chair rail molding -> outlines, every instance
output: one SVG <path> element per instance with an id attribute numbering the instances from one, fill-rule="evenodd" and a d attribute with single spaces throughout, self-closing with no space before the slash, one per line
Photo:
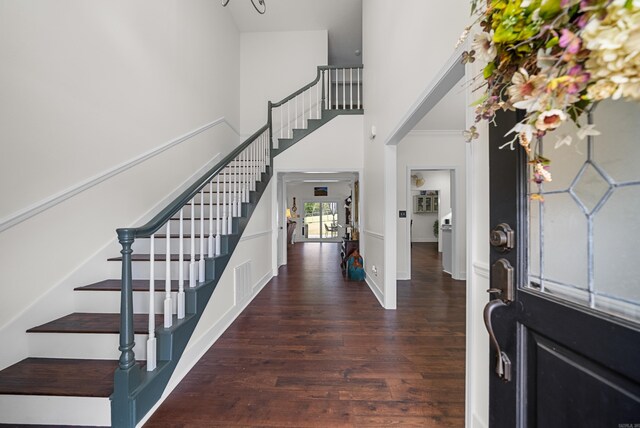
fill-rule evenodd
<path id="1" fill-rule="evenodd" d="M 203 132 L 222 124 L 227 125 L 236 135 L 240 135 L 238 130 L 225 117 L 221 117 L 213 121 L 199 127 L 170 141 L 166 142 L 155 148 L 141 154 L 133 158 L 78 183 L 62 191 L 45 198 L 25 208 L 15 212 L 0 220 L 0 233 L 63 202 L 87 190 L 160 154 L 167 150 L 187 141 Z"/>

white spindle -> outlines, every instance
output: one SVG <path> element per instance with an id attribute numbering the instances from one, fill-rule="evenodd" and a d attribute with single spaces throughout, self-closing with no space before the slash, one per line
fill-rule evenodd
<path id="1" fill-rule="evenodd" d="M 336 67 L 335 72 L 335 97 L 336 109 L 339 109 L 340 104 L 339 93 L 339 71 Z"/>
<path id="2" fill-rule="evenodd" d="M 316 118 L 319 119 L 320 117 L 321 99 L 320 92 L 321 84 L 319 81 L 316 87 Z M 324 74 L 322 74 L 322 79 L 324 79 Z"/>
<path id="3" fill-rule="evenodd" d="M 237 173 L 237 169 L 235 167 L 233 170 L 233 191 L 234 195 L 233 204 L 234 217 L 238 217 L 240 216 L 238 207 L 239 199 L 239 187 L 238 185 L 239 177 Z"/>
<path id="4" fill-rule="evenodd" d="M 157 360 L 156 353 L 155 320 L 155 302 L 154 298 L 155 292 L 155 274 L 154 270 L 155 266 L 154 259 L 155 258 L 154 235 L 151 235 L 150 240 L 150 269 L 149 292 L 149 303 L 148 326 L 147 355 L 147 371 L 154 371 L 157 365 L 155 360 Z"/>
<path id="5" fill-rule="evenodd" d="M 353 68 L 350 68 L 350 109 L 353 109 Z"/>
<path id="6" fill-rule="evenodd" d="M 209 196 L 209 224 L 208 247 L 208 257 L 214 257 L 214 235 L 213 224 L 214 220 L 213 201 L 213 179 L 209 183 L 209 187 L 210 191 Z"/>
<path id="7" fill-rule="evenodd" d="M 238 166 L 236 166 L 234 169 L 236 180 L 236 193 L 237 197 L 236 202 L 236 207 L 237 217 L 241 217 L 242 213 L 242 178 L 241 171 Z M 235 164 L 239 166 L 239 162 L 241 155 L 236 156 Z"/>
<path id="8" fill-rule="evenodd" d="M 215 255 L 217 256 L 221 254 L 221 224 L 220 201 L 220 194 L 219 190 L 220 186 L 220 175 L 218 172 L 217 179 L 216 206 L 216 226 L 215 249 Z M 211 193 L 210 198 L 214 197 Z"/>
<path id="9" fill-rule="evenodd" d="M 280 106 L 279 111 L 280 109 L 280 138 L 283 138 L 284 123 L 283 118 L 283 106 Z"/>
<path id="10" fill-rule="evenodd" d="M 197 274 L 195 243 L 196 238 L 195 235 L 195 224 L 192 218 L 190 222 L 190 247 L 191 259 L 189 267 L 189 287 L 193 289 L 196 285 Z M 191 208 L 190 212 L 193 219 L 195 211 L 195 195 L 191 202 Z"/>
<path id="11" fill-rule="evenodd" d="M 232 205 L 231 207 L 232 202 L 231 193 L 229 193 L 228 198 L 229 199 L 228 214 L 227 219 L 228 223 L 227 228 L 228 234 L 232 234 L 233 232 L 233 218 Z M 229 174 L 229 169 L 227 166 L 227 175 L 229 175 L 229 192 L 233 191 L 232 190 L 231 183 L 231 177 Z"/>
<path id="12" fill-rule="evenodd" d="M 290 111 L 290 106 L 291 104 L 290 99 L 287 103 L 287 138 L 291 138 L 292 136 L 291 124 Z"/>
<path id="13" fill-rule="evenodd" d="M 169 329 L 172 325 L 172 311 L 171 288 L 171 238 L 170 240 L 171 232 L 171 227 L 170 229 L 171 220 L 168 220 L 166 228 L 166 251 L 165 274 L 165 289 L 164 312 L 164 327 Z"/>
<path id="14" fill-rule="evenodd" d="M 298 126 L 298 95 L 296 95 L 295 98 L 295 127 L 297 130 Z"/>
<path id="15" fill-rule="evenodd" d="M 181 208 L 179 218 L 179 277 L 178 281 L 179 287 L 177 298 L 177 315 L 178 319 L 183 319 L 185 316 L 185 305 L 184 282 L 184 229 L 183 231 L 184 223 L 184 213 L 183 215 L 184 208 Z M 167 239 L 171 239 L 168 236 Z"/>
<path id="16" fill-rule="evenodd" d="M 247 147 L 244 151 L 243 173 L 245 184 L 245 201 L 247 204 L 250 200 L 249 175 L 249 154 L 248 149 Z"/>
<path id="17" fill-rule="evenodd" d="M 346 109 L 346 70 L 347 69 L 343 68 L 343 85 L 342 83 L 343 91 L 343 96 L 342 101 L 343 105 L 343 109 Z"/>
<path id="18" fill-rule="evenodd" d="M 223 175 L 222 192 L 223 196 L 222 209 L 222 234 L 227 236 L 227 205 L 226 182 L 226 175 L 224 175 L 224 170 L 219 173 Z M 218 192 L 220 192 L 222 188 L 218 187 Z"/>
<path id="19" fill-rule="evenodd" d="M 198 277 L 200 283 L 205 281 L 205 231 L 204 227 L 205 223 L 204 206 L 205 206 L 204 197 L 204 188 L 200 193 L 200 234 L 199 263 L 198 270 L 199 274 Z M 195 221 L 195 213 L 192 217 L 192 221 Z"/>
<path id="20" fill-rule="evenodd" d="M 332 99 L 333 95 L 332 94 L 333 92 L 331 88 L 331 80 L 332 76 L 331 71 L 330 69 L 327 69 L 327 91 L 328 95 L 327 99 L 328 105 L 327 107 L 330 111 L 332 108 Z"/>
<path id="21" fill-rule="evenodd" d="M 361 107 L 360 87 L 360 68 L 357 68 L 357 101 L 358 109 L 362 108 Z"/>

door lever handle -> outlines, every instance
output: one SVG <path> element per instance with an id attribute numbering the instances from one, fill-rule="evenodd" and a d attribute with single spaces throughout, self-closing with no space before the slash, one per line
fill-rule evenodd
<path id="1" fill-rule="evenodd" d="M 506 383 L 511 380 L 511 363 L 506 353 L 502 351 L 493 330 L 491 318 L 493 311 L 497 308 L 507 306 L 505 302 L 499 299 L 489 301 L 484 309 L 484 322 L 492 343 L 496 350 L 497 358 L 495 370 L 499 378 L 503 379 Z"/>

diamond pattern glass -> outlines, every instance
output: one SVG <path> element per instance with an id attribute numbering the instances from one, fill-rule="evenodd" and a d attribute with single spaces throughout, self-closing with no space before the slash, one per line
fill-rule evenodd
<path id="1" fill-rule="evenodd" d="M 580 130 L 571 124 L 566 124 L 539 145 L 540 153 L 550 158 L 553 181 L 539 186 L 535 183 L 530 186 L 530 194 L 540 194 L 545 201 L 529 200 L 529 286 L 608 314 L 640 322 L 640 266 L 637 246 L 640 241 L 640 104 L 608 101 L 600 103 L 587 117 Z M 562 140 L 567 134 L 572 136 L 570 145 L 556 145 L 555 140 Z"/>

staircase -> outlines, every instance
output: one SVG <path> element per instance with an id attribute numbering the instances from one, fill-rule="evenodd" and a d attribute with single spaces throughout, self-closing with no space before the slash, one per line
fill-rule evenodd
<path id="1" fill-rule="evenodd" d="M 121 264 L 122 276 L 75 288 L 82 312 L 71 313 L 28 330 L 31 356 L 0 372 L 0 423 L 134 427 L 160 398 L 252 215 L 273 174 L 272 162 L 273 158 L 337 116 L 344 114 L 362 114 L 361 67 L 318 67 L 316 79 L 280 102 L 269 103 L 267 123 L 142 227 L 117 229 L 122 253 L 104 262 Z"/>

